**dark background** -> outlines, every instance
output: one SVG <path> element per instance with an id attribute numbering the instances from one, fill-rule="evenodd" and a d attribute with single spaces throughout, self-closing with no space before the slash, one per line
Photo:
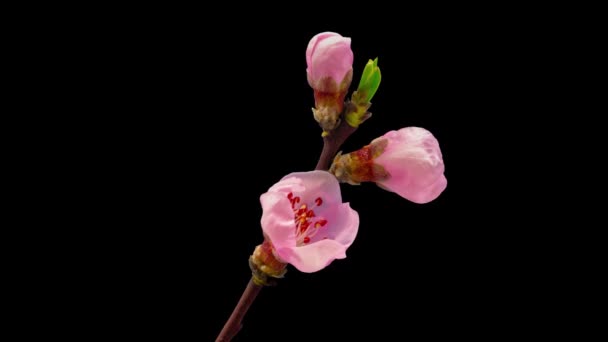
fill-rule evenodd
<path id="1" fill-rule="evenodd" d="M 304 274 L 291 267 L 277 287 L 263 289 L 247 315 L 236 341 L 352 340 L 371 335 L 373 341 L 418 337 L 503 335 L 528 324 L 526 319 L 508 313 L 517 303 L 526 280 L 511 277 L 521 246 L 510 246 L 515 231 L 498 228 L 509 220 L 508 215 L 493 215 L 498 205 L 492 196 L 501 186 L 491 182 L 496 165 L 490 139 L 511 112 L 512 79 L 517 73 L 518 60 L 526 48 L 511 49 L 514 33 L 488 19 L 428 15 L 423 19 L 384 22 L 378 18 L 373 25 L 361 25 L 349 18 L 291 21 L 289 16 L 265 17 L 236 30 L 237 19 L 212 22 L 178 16 L 168 19 L 144 18 L 118 33 L 108 43 L 111 49 L 100 49 L 99 74 L 112 82 L 103 93 L 109 100 L 99 104 L 113 119 L 104 142 L 114 147 L 111 166 L 100 166 L 109 177 L 100 182 L 116 193 L 103 207 L 108 212 L 107 257 L 96 270 L 104 272 L 100 305 L 112 307 L 106 326 L 126 328 L 132 336 L 146 335 L 174 340 L 214 340 L 231 313 L 251 276 L 247 261 L 255 246 L 262 242 L 259 196 L 287 173 L 314 169 L 322 147 L 321 132 L 312 116 L 313 94 L 306 80 L 305 50 L 311 37 L 322 31 L 333 31 L 352 38 L 354 78 L 351 90 L 355 89 L 366 61 L 378 57 L 383 80 L 370 108 L 374 115 L 344 144 L 342 151 L 354 151 L 390 130 L 416 125 L 430 130 L 440 142 L 449 186 L 439 198 L 428 204 L 417 205 L 368 183 L 360 186 L 342 185 L 342 196 L 360 215 L 359 233 L 345 258 L 314 274 Z"/>

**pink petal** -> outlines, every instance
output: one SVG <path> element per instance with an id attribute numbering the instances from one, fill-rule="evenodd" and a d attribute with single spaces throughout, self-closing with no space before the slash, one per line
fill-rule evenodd
<path id="1" fill-rule="evenodd" d="M 409 127 L 389 132 L 382 137 L 388 139 L 389 143 L 383 154 L 376 158 L 375 162 L 383 166 L 390 175 L 389 179 L 377 183 L 384 188 L 392 191 L 409 200 L 416 203 L 427 203 L 438 197 L 447 186 L 447 180 L 444 175 L 444 165 L 438 142 L 430 132 L 422 128 L 414 127 Z"/>
<path id="2" fill-rule="evenodd" d="M 298 172 L 292 173 L 286 176 L 275 186 L 279 186 L 282 192 L 287 191 L 282 187 L 281 183 L 285 182 L 291 184 L 297 184 L 305 188 L 304 192 L 302 188 L 293 188 L 293 193 L 301 198 L 301 203 L 305 203 L 312 205 L 317 197 L 321 197 L 325 204 L 330 205 L 343 202 L 342 201 L 339 184 L 336 178 L 330 173 L 326 171 L 314 170 L 316 171 L 304 172 Z M 272 187 L 271 190 L 275 191 L 276 188 Z"/>
<path id="3" fill-rule="evenodd" d="M 291 174 L 284 177 L 270 188 L 269 188 L 268 192 L 283 193 L 286 197 L 289 192 L 301 192 L 306 191 L 301 178 L 295 177 Z"/>
<path id="4" fill-rule="evenodd" d="M 331 263 L 334 259 L 342 259 L 346 257 L 345 251 L 347 247 L 335 241 L 327 239 L 328 240 L 322 240 L 302 247 L 282 248 L 277 248 L 277 252 L 282 259 L 285 260 L 302 272 L 309 273 L 319 271 Z"/>
<path id="5" fill-rule="evenodd" d="M 261 220 L 261 225 L 264 233 L 272 242 L 276 249 L 286 246 L 295 246 L 296 240 L 293 213 L 290 202 L 284 194 L 268 192 L 260 196 L 260 201 L 262 206 L 263 212 Z"/>
<path id="6" fill-rule="evenodd" d="M 312 240 L 314 242 L 322 240 L 325 237 L 336 241 L 346 247 L 349 247 L 352 243 L 357 235 L 359 223 L 359 217 L 357 212 L 350 207 L 349 203 L 343 203 L 338 205 L 330 207 L 324 211 L 319 211 L 319 215 L 325 218 L 328 223 Z"/>
<path id="7" fill-rule="evenodd" d="M 318 42 L 313 52 L 311 62 L 311 66 L 309 70 L 313 82 L 324 77 L 331 77 L 339 85 L 348 71 L 352 69 L 353 57 L 353 53 L 350 46 L 352 39 L 339 36 L 332 36 Z"/>
<path id="8" fill-rule="evenodd" d="M 342 37 L 338 34 L 333 32 L 324 32 L 316 35 L 311 39 L 309 43 L 306 52 L 306 56 L 307 66 L 310 70 L 312 63 L 312 56 L 318 43 L 323 40 L 329 37 L 336 36 Z"/>
<path id="9" fill-rule="evenodd" d="M 447 187 L 447 181 L 446 177 L 442 174 L 437 180 L 436 182 L 431 185 L 418 189 L 410 189 L 404 193 L 403 197 L 408 196 L 412 202 L 422 204 L 430 202 L 437 198 Z"/>

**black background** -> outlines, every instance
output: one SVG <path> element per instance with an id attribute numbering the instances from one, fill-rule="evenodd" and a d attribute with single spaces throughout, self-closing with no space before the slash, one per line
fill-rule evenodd
<path id="1" fill-rule="evenodd" d="M 435 202 L 418 205 L 370 184 L 358 186 L 342 185 L 343 198 L 360 214 L 359 234 L 344 258 L 313 274 L 304 274 L 291 267 L 277 287 L 263 289 L 248 313 L 236 341 L 352 340 L 371 335 L 371 340 L 391 340 L 417 337 L 502 335 L 527 322 L 506 312 L 517 303 L 524 280 L 512 278 L 509 260 L 518 260 L 518 248 L 509 246 L 514 231 L 498 228 L 509 216 L 491 214 L 497 206 L 491 194 L 500 190 L 490 185 L 495 160 L 488 139 L 511 108 L 506 99 L 513 92 L 505 79 L 515 77 L 518 58 L 526 49 L 510 49 L 514 35 L 487 19 L 427 15 L 422 21 L 377 20 L 374 25 L 360 25 L 355 19 L 326 17 L 295 22 L 288 16 L 268 16 L 253 23 L 224 18 L 214 23 L 178 16 L 165 19 L 142 20 L 117 33 L 108 50 L 100 49 L 99 73 L 112 82 L 103 93 L 109 99 L 98 105 L 113 118 L 102 123 L 112 126 L 103 142 L 115 147 L 111 166 L 102 166 L 115 197 L 104 204 L 109 230 L 103 236 L 111 241 L 96 271 L 104 271 L 100 304 L 112 308 L 105 321 L 108 327 L 128 328 L 133 337 L 144 335 L 180 340 L 193 336 L 195 340 L 213 341 L 235 306 L 250 277 L 247 261 L 255 246 L 262 242 L 259 196 L 288 172 L 313 170 L 322 147 L 319 127 L 312 117 L 313 94 L 306 80 L 305 50 L 309 40 L 318 32 L 333 31 L 352 38 L 355 89 L 366 60 L 378 57 L 383 80 L 370 108 L 374 115 L 342 146 L 345 152 L 356 150 L 387 131 L 409 126 L 425 127 L 438 138 L 446 167 L 447 188 Z"/>

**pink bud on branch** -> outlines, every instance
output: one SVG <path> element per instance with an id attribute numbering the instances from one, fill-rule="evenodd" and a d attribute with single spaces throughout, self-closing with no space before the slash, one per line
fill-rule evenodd
<path id="1" fill-rule="evenodd" d="M 339 154 L 335 158 L 330 170 L 340 181 L 352 184 L 358 184 L 362 182 L 374 182 L 383 189 L 393 192 L 413 202 L 423 204 L 435 199 L 447 188 L 447 180 L 444 174 L 444 165 L 438 141 L 429 131 L 418 127 L 408 127 L 395 131 L 390 131 L 381 137 L 374 140 L 368 145 L 357 151 L 343 155 Z"/>
<path id="2" fill-rule="evenodd" d="M 313 112 L 315 119 L 326 133 L 332 130 L 340 123 L 340 115 L 343 109 L 345 97 L 352 80 L 353 53 L 350 46 L 351 39 L 332 32 L 325 32 L 316 35 L 310 40 L 306 52 L 308 84 L 314 89 L 315 105 Z"/>

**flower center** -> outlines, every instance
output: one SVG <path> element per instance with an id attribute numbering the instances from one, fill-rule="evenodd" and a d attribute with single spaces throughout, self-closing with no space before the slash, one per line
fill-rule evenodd
<path id="1" fill-rule="evenodd" d="M 296 233 L 296 245 L 300 246 L 304 244 L 308 244 L 313 236 L 317 234 L 319 230 L 327 224 L 327 220 L 321 217 L 317 217 L 313 209 L 313 208 L 322 206 L 323 202 L 322 197 L 317 197 L 314 202 L 315 205 L 311 208 L 306 204 L 300 204 L 300 197 L 294 195 L 290 192 L 287 196 L 294 212 L 294 218 Z"/>

